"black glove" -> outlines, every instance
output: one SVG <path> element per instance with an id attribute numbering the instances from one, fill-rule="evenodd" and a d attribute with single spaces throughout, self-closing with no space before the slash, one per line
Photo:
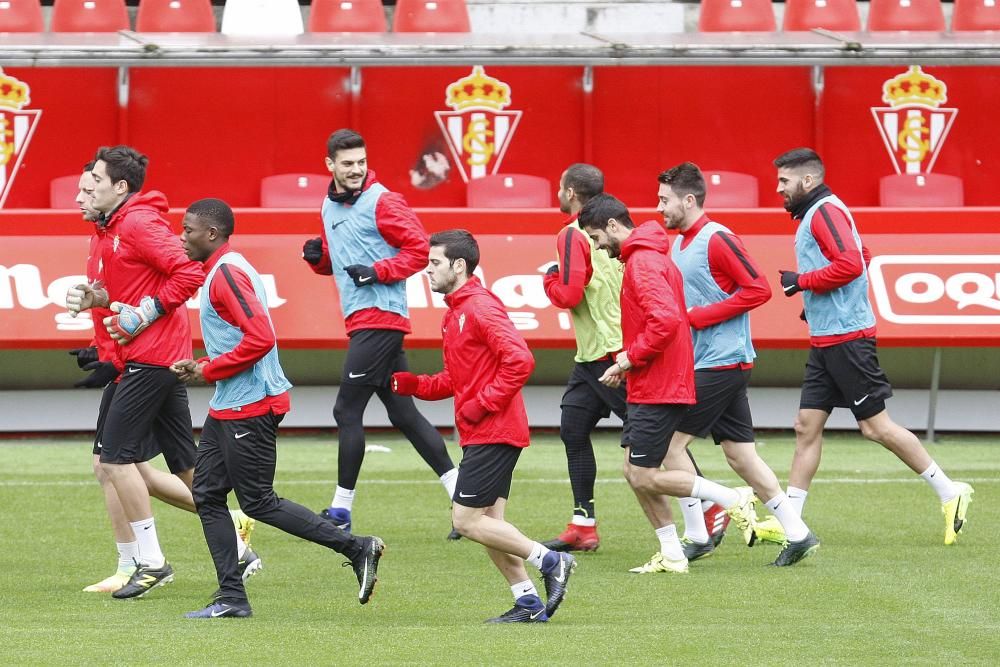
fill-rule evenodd
<path id="1" fill-rule="evenodd" d="M 323 244 L 321 236 L 308 240 L 303 244 L 302 258 L 313 266 L 319 264 L 323 257 Z"/>
<path id="2" fill-rule="evenodd" d="M 118 377 L 119 372 L 113 363 L 109 362 L 94 361 L 83 366 L 83 370 L 93 372 L 85 378 L 72 385 L 77 388 L 103 388 Z"/>
<path id="3" fill-rule="evenodd" d="M 559 264 L 557 263 L 553 263 L 546 271 L 546 275 L 553 274 L 558 274 L 559 272 Z"/>
<path id="4" fill-rule="evenodd" d="M 343 268 L 353 280 L 356 286 L 361 287 L 372 285 L 378 282 L 377 274 L 373 266 L 369 266 L 354 264 Z"/>
<path id="5" fill-rule="evenodd" d="M 79 368 L 84 369 L 89 364 L 98 360 L 98 352 L 96 347 L 90 347 L 86 348 L 79 348 L 68 351 L 70 355 L 76 356 L 76 360 Z"/>
<path id="6" fill-rule="evenodd" d="M 785 270 L 780 270 L 780 280 L 785 296 L 789 297 L 803 290 L 799 284 L 799 274 L 796 272 Z"/>

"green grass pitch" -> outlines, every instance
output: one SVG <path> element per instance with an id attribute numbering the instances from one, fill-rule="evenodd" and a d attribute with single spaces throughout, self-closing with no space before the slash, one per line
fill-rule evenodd
<path id="1" fill-rule="evenodd" d="M 971 482 L 976 490 L 968 524 L 956 547 L 943 547 L 943 523 L 937 498 L 927 486 L 886 451 L 857 437 L 830 436 L 804 517 L 823 542 L 817 556 L 789 569 L 766 568 L 778 551 L 772 544 L 746 549 L 734 530 L 713 557 L 692 564 L 689 575 L 631 575 L 628 568 L 645 562 L 658 545 L 620 473 L 621 454 L 612 431 L 597 436 L 599 478 L 596 495 L 602 545 L 596 553 L 582 554 L 566 600 L 550 624 L 521 626 L 483 626 L 482 621 L 511 607 L 510 590 L 477 544 L 446 542 L 450 507 L 440 484 L 405 441 L 390 433 L 370 433 L 367 441 L 392 450 L 367 454 L 353 514 L 356 532 L 379 534 L 388 544 L 375 597 L 365 608 L 356 603 L 356 580 L 338 555 L 259 524 L 252 540 L 266 567 L 248 583 L 254 618 L 200 621 L 181 618 L 183 613 L 203 606 L 217 584 L 196 516 L 154 503 L 160 539 L 177 579 L 140 600 L 122 601 L 80 590 L 112 573 L 116 556 L 98 485 L 90 474 L 90 446 L 84 438 L 3 442 L 0 451 L 0 664 L 343 665 L 369 664 L 514 665 L 542 664 L 771 665 L 840 664 L 997 664 L 1000 660 L 1000 575 L 995 545 L 1000 519 L 1000 459 L 994 438 L 950 436 L 929 449 L 951 478 Z M 534 540 L 553 538 L 568 520 L 571 502 L 563 449 L 555 435 L 539 435 L 520 459 L 507 517 Z M 336 451 L 333 436 L 289 436 L 279 440 L 278 493 L 316 510 L 325 506 L 335 485 Z M 764 434 L 760 452 L 785 482 L 794 444 L 788 434 Z M 707 475 L 725 483 L 737 483 L 719 451 L 703 440 L 692 447 Z M 449 441 L 456 462 L 461 452 Z"/>

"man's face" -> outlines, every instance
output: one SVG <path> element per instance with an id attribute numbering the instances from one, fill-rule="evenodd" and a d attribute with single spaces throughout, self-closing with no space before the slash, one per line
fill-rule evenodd
<path id="1" fill-rule="evenodd" d="M 333 158 L 327 157 L 326 162 L 327 167 L 333 176 L 338 192 L 361 190 L 367 175 L 367 165 L 366 148 L 362 148 L 345 149 L 336 152 Z"/>
<path id="2" fill-rule="evenodd" d="M 784 167 L 778 169 L 777 176 L 778 183 L 776 192 L 784 199 L 784 208 L 790 212 L 807 194 L 807 185 L 811 186 L 812 180 L 811 175 L 801 173 L 795 170 Z"/>
<path id="3" fill-rule="evenodd" d="M 95 182 L 91 172 L 87 171 L 82 173 L 78 185 L 78 192 L 75 201 L 80 209 L 84 220 L 93 222 L 99 219 L 100 212 L 92 207 L 92 197 L 95 186 Z"/>
<path id="4" fill-rule="evenodd" d="M 665 224 L 668 229 L 683 229 L 686 217 L 686 210 L 684 206 L 684 199 L 678 196 L 668 184 L 660 183 L 658 191 L 658 199 L 657 212 L 663 216 Z"/>
<path id="5" fill-rule="evenodd" d="M 114 183 L 108 175 L 106 163 L 102 160 L 98 160 L 91 174 L 94 180 L 94 186 L 92 192 L 90 205 L 93 209 L 105 214 L 110 213 L 125 196 L 128 192 L 127 183 L 123 180 Z"/>
<path id="6" fill-rule="evenodd" d="M 186 212 L 182 221 L 182 232 L 180 237 L 184 251 L 190 260 L 203 262 L 209 258 L 215 249 L 214 241 L 219 237 L 216 228 L 208 221 L 199 216 Z"/>
<path id="7" fill-rule="evenodd" d="M 614 234 L 614 230 L 617 229 L 617 223 L 612 219 L 608 224 L 607 229 L 597 229 L 586 227 L 585 231 L 593 241 L 597 249 L 606 251 L 611 258 L 618 258 L 621 253 L 620 243 Z"/>
<path id="8" fill-rule="evenodd" d="M 432 290 L 439 293 L 448 294 L 454 291 L 459 277 L 454 266 L 445 255 L 445 246 L 431 246 L 429 254 L 429 263 L 426 270 Z M 464 261 L 460 267 L 464 272 Z M 456 265 L 463 260 L 455 260 Z"/>
<path id="9" fill-rule="evenodd" d="M 557 198 L 559 202 L 559 207 L 561 212 L 568 214 L 571 212 L 571 205 L 572 189 L 567 190 L 565 183 L 566 172 L 563 172 L 559 184 L 559 188 L 557 192 Z"/>

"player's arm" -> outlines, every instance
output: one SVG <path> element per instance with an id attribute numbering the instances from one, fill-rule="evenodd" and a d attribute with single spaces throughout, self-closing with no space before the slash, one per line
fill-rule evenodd
<path id="1" fill-rule="evenodd" d="M 765 277 L 738 237 L 719 231 L 709 240 L 708 257 L 710 271 L 719 287 L 730 295 L 725 299 L 716 303 L 698 307 L 693 307 L 688 310 L 688 317 L 693 329 L 703 329 L 731 319 L 751 310 L 767 302 L 771 296 L 771 289 Z"/>
<path id="2" fill-rule="evenodd" d="M 556 243 L 558 262 L 544 277 L 544 291 L 552 304 L 560 308 L 571 309 L 581 302 L 592 271 L 591 264 L 591 250 L 590 245 L 583 235 L 566 226 L 557 236 Z"/>
<path id="3" fill-rule="evenodd" d="M 130 232 L 134 235 L 142 235 L 134 243 L 137 251 L 147 264 L 166 276 L 166 280 L 157 294 L 152 295 L 161 314 L 167 314 L 184 304 L 201 287 L 205 276 L 202 264 L 189 259 L 183 249 L 179 237 L 173 234 L 166 224 L 154 221 L 136 224 Z"/>
<path id="4" fill-rule="evenodd" d="M 332 265 L 327 240 L 325 236 L 321 236 L 306 241 L 303 246 L 302 257 L 314 272 L 321 275 L 332 275 Z"/>
<path id="5" fill-rule="evenodd" d="M 680 310 L 682 295 L 676 295 L 672 287 L 663 277 L 657 267 L 642 255 L 632 257 L 629 261 L 636 264 L 633 272 L 635 289 L 644 317 L 644 326 L 625 351 L 629 363 L 634 367 L 643 366 L 662 352 L 672 341 L 683 326 L 688 326 L 687 316 Z"/>
<path id="6" fill-rule="evenodd" d="M 202 368 L 202 375 L 206 381 L 211 382 L 231 377 L 248 369 L 269 353 L 276 343 L 273 327 L 263 305 L 258 298 L 248 275 L 240 268 L 227 264 L 222 264 L 214 275 L 209 290 L 210 301 L 222 319 L 241 330 L 243 337 L 233 350 L 208 361 Z"/>
<path id="7" fill-rule="evenodd" d="M 378 282 L 391 283 L 401 281 L 427 268 L 429 253 L 429 239 L 417 216 L 398 193 L 386 192 L 380 197 L 375 209 L 375 220 L 378 231 L 388 244 L 400 250 L 396 256 L 378 261 L 373 265 Z"/>
<path id="8" fill-rule="evenodd" d="M 488 413 L 498 412 L 504 409 L 525 385 L 534 369 L 535 361 L 523 337 L 505 312 L 499 307 L 479 308 L 473 321 L 476 330 L 500 361 L 497 374 L 492 381 L 481 388 L 476 397 L 478 404 Z"/>
<path id="9" fill-rule="evenodd" d="M 390 387 L 394 393 L 406 396 L 415 396 L 423 400 L 440 400 L 454 396 L 454 389 L 450 375 L 446 369 L 432 375 L 418 375 L 407 372 L 398 372 L 393 374 Z"/>
<path id="10" fill-rule="evenodd" d="M 828 292 L 847 284 L 863 274 L 864 260 L 862 251 L 855 242 L 850 221 L 841 209 L 824 203 L 814 215 L 811 224 L 811 231 L 822 253 L 831 262 L 827 267 L 799 275 L 798 282 L 801 289 L 807 289 L 819 293 Z"/>

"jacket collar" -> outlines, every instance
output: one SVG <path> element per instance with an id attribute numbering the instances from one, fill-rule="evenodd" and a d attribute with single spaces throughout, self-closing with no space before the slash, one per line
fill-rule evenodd
<path id="1" fill-rule="evenodd" d="M 809 193 L 789 211 L 790 214 L 793 219 L 802 219 L 807 211 L 819 200 L 832 194 L 832 192 L 826 184 L 821 184 Z"/>
<path id="2" fill-rule="evenodd" d="M 363 193 L 373 185 L 377 180 L 374 170 L 369 169 L 366 175 L 365 182 L 360 190 L 350 190 L 343 192 L 337 192 L 335 180 L 331 177 L 327 195 L 330 200 L 339 204 L 354 205 Z"/>

